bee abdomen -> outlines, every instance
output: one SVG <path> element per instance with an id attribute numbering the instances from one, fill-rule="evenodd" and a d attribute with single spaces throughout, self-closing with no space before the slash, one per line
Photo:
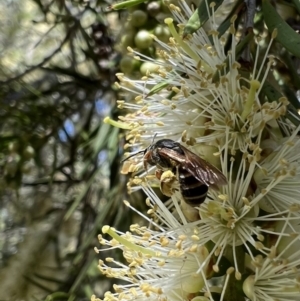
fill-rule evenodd
<path id="1" fill-rule="evenodd" d="M 178 172 L 180 188 L 182 196 L 186 203 L 192 206 L 198 206 L 202 203 L 203 203 L 207 195 L 208 190 L 208 186 L 202 183 L 195 178 L 192 174 L 182 168 L 178 170 Z"/>

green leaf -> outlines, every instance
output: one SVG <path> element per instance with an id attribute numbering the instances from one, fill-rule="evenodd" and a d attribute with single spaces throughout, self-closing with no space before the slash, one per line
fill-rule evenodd
<path id="1" fill-rule="evenodd" d="M 231 18 L 235 15 L 241 17 L 241 11 L 244 6 L 244 1 L 242 0 L 238 0 L 234 5 L 229 13 L 220 25 L 217 30 L 219 33 L 219 37 L 221 36 L 227 31 L 231 24 Z"/>
<path id="2" fill-rule="evenodd" d="M 108 159 L 110 163 L 111 163 L 117 154 L 119 146 L 119 132 L 120 132 L 119 128 L 112 128 L 111 133 L 110 133 L 107 147 L 108 149 Z"/>
<path id="3" fill-rule="evenodd" d="M 244 39 L 240 41 L 236 48 L 236 59 L 238 59 L 241 54 L 243 50 L 249 43 L 252 38 L 253 38 L 254 35 L 251 31 Z M 217 70 L 213 76 L 212 81 L 212 82 L 217 83 L 219 80 L 221 75 L 224 75 L 228 73 L 229 71 L 229 59 L 228 56 L 224 62 L 225 67 L 221 71 Z"/>
<path id="4" fill-rule="evenodd" d="M 205 24 L 205 23 L 212 14 L 212 8 L 210 7 L 211 3 L 215 4 L 213 8 L 215 12 L 219 6 L 223 3 L 223 0 L 208 0 L 206 1 L 201 1 L 200 5 L 199 6 L 195 11 L 188 21 L 184 29 L 183 36 L 184 37 L 185 37 L 189 34 L 193 34 L 195 32 Z"/>
<path id="5" fill-rule="evenodd" d="M 262 0 L 262 8 L 264 19 L 270 33 L 277 29 L 277 33 L 276 40 L 289 51 L 294 55 L 300 59 L 300 35 L 295 32 L 280 16 L 275 9 L 268 0 Z"/>
<path id="6" fill-rule="evenodd" d="M 292 90 L 290 90 L 288 86 L 285 86 L 284 89 L 285 95 L 290 103 L 287 108 L 287 111 L 285 117 L 286 118 L 292 122 L 295 126 L 299 126 L 300 122 L 299 120 L 300 118 L 298 114 L 298 110 L 300 109 L 300 104 L 297 98 Z M 275 88 L 272 84 L 267 81 L 263 84 L 263 86 L 261 91 L 261 95 L 265 95 L 269 102 L 278 101 L 281 97 L 285 96 Z"/>
<path id="7" fill-rule="evenodd" d="M 284 88 L 284 92 L 287 98 L 290 103 L 288 106 L 288 110 L 287 111 L 286 116 L 295 126 L 299 126 L 300 122 L 300 118 L 298 112 L 300 109 L 300 103 L 293 90 L 287 85 L 285 85 Z"/>
<path id="8" fill-rule="evenodd" d="M 285 85 L 284 88 L 284 92 L 290 103 L 296 110 L 300 110 L 300 103 L 297 97 L 296 96 L 294 91 L 287 85 Z"/>
<path id="9" fill-rule="evenodd" d="M 145 2 L 145 0 L 127 0 L 129 1 L 125 1 L 113 4 L 108 7 L 109 11 L 111 9 L 113 10 L 126 9 L 137 5 Z"/>
<path id="10" fill-rule="evenodd" d="M 292 0 L 293 4 L 294 4 L 296 9 L 299 14 L 300 14 L 300 1 L 298 0 Z"/>
<path id="11" fill-rule="evenodd" d="M 291 81 L 298 91 L 299 88 L 300 90 L 300 77 L 297 71 L 297 66 L 295 66 L 295 64 L 290 55 L 287 51 L 284 51 L 280 56 L 286 65 L 291 79 Z"/>
<path id="12" fill-rule="evenodd" d="M 105 146 L 111 130 L 112 128 L 110 124 L 107 124 L 103 122 L 99 128 L 97 135 L 93 142 L 93 153 L 94 155 L 98 154 L 100 150 L 101 150 L 106 147 Z"/>
<path id="13" fill-rule="evenodd" d="M 280 98 L 284 96 L 266 80 L 265 83 L 264 83 L 261 91 L 267 98 L 269 102 L 277 101 Z"/>
<path id="14" fill-rule="evenodd" d="M 45 300 L 46 301 L 62 300 L 67 300 L 67 299 L 69 296 L 69 294 L 64 292 L 56 292 L 52 294 L 47 296 Z"/>

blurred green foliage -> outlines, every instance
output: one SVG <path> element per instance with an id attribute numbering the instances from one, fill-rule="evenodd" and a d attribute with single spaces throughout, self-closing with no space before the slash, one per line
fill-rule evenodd
<path id="1" fill-rule="evenodd" d="M 102 295 L 107 290 L 112 290 L 112 282 L 100 275 L 97 269 L 97 259 L 109 256 L 121 259 L 121 254 L 112 250 L 97 255 L 93 250 L 94 246 L 99 246 L 96 237 L 105 223 L 125 231 L 136 219 L 121 202 L 129 197 L 126 193 L 126 180 L 119 172 L 124 141 L 122 131 L 101 122 L 106 115 L 116 120 L 119 114 L 115 104 L 116 100 L 120 98 L 114 84 L 119 64 L 122 71 L 130 76 L 140 77 L 144 65 L 126 54 L 127 45 L 152 58 L 156 58 L 156 44 L 146 36 L 147 43 L 151 46 L 139 48 L 145 42 L 138 39 L 147 30 L 166 42 L 170 36 L 168 28 L 162 21 L 169 14 L 163 1 L 132 1 L 129 12 L 107 10 L 115 2 L 94 0 L 3 0 L 0 4 L 0 133 L 0 300 L 89 300 L 92 294 Z M 245 28 L 244 23 L 247 7 L 244 1 L 215 1 L 223 8 L 215 15 L 220 21 L 218 31 L 223 34 L 229 28 L 232 15 L 237 15 L 235 27 L 242 37 L 239 49 L 240 62 L 246 70 L 249 66 L 247 59 L 256 52 L 253 41 L 259 37 L 262 49 L 267 45 L 275 28 L 278 34 L 271 50 L 274 59 L 273 74 L 262 88 L 262 97 L 270 102 L 285 95 L 291 103 L 288 114 L 289 121 L 298 124 L 300 79 L 299 48 L 300 13 L 298 0 L 284 1 L 272 1 L 264 0 L 256 2 L 253 28 Z M 205 25 L 207 16 L 196 3 L 194 7 L 198 9 L 191 20 L 193 31 Z M 137 193 L 130 197 L 137 208 L 143 210 L 142 196 Z M 151 93 L 158 93 L 162 88 L 156 87 Z M 231 41 L 227 40 L 226 45 L 229 51 Z M 219 73 L 213 79 L 218 80 Z"/>
<path id="2" fill-rule="evenodd" d="M 102 119 L 108 115 L 115 119 L 118 113 L 114 105 L 118 95 L 114 85 L 120 55 L 113 49 L 118 27 L 118 13 L 104 12 L 109 3 L 100 1 L 72 1 L 9 0 L 0 2 L 0 96 L 1 100 L 0 147 L 0 254 L 0 298 L 7 300 L 66 300 L 89 300 L 92 293 L 97 291 L 101 294 L 113 284 L 103 280 L 97 269 L 97 256 L 93 249 L 98 244 L 97 235 L 105 223 L 127 229 L 132 217 L 129 213 L 124 214 L 125 207 L 122 202 L 126 197 L 125 180 L 119 177 L 119 163 L 122 150 L 122 136 L 119 130 L 102 123 Z"/>

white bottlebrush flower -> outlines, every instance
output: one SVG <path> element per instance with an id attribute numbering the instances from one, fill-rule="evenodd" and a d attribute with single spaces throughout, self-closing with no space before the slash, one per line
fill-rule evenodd
<path id="1" fill-rule="evenodd" d="M 287 263 L 284 260 L 274 261 L 274 259 L 264 258 L 256 258 L 255 264 L 257 267 L 254 274 L 247 277 L 243 284 L 243 289 L 247 297 L 252 301 L 279 300 L 289 300 L 298 301 L 300 292 L 299 272 L 297 268 L 299 264 L 299 251 L 297 254 L 298 258 L 297 262 Z"/>
<path id="2" fill-rule="evenodd" d="M 121 248 L 129 266 L 115 262 L 112 258 L 107 260 L 117 267 L 109 267 L 101 260 L 99 269 L 108 276 L 126 280 L 129 284 L 116 288 L 116 293 L 106 293 L 105 300 L 172 300 L 214 301 L 214 293 L 219 300 L 243 300 L 247 297 L 252 300 L 287 300 L 284 296 L 284 285 L 291 279 L 291 297 L 300 272 L 298 260 L 300 253 L 293 257 L 287 249 L 300 249 L 299 240 L 289 241 L 287 229 L 300 217 L 299 212 L 300 175 L 298 168 L 300 161 L 299 140 L 296 136 L 299 129 L 284 119 L 288 102 L 284 97 L 268 103 L 262 95 L 262 90 L 274 59 L 266 56 L 276 33 L 274 33 L 263 58 L 259 59 L 259 45 L 251 72 L 242 72 L 242 66 L 237 61 L 237 44 L 233 19 L 228 35 L 232 35 L 231 50 L 226 53 L 224 47 L 225 37 L 219 37 L 213 14 L 208 21 L 210 28 L 209 34 L 202 28 L 183 41 L 171 18 L 166 20 L 173 37 L 168 45 L 160 42 L 159 61 L 152 60 L 157 66 L 156 72 L 149 73 L 140 80 L 132 80 L 119 73 L 120 87 L 136 97 L 131 101 L 118 101 L 120 107 L 131 111 L 116 122 L 107 117 L 104 121 L 127 130 L 128 148 L 132 147 L 131 155 L 149 146 L 152 141 L 166 138 L 179 141 L 196 154 L 220 169 L 229 182 L 218 190 L 209 189 L 205 202 L 195 208 L 187 205 L 182 197 L 175 169 L 160 182 L 153 174 L 153 169 L 139 172 L 144 168 L 143 155 L 137 155 L 125 162 L 122 173 L 140 172 L 135 178 L 129 181 L 130 190 L 143 189 L 147 196 L 153 218 L 149 220 L 155 230 L 134 226 L 131 233 L 117 237 L 112 229 L 104 228 L 114 239 L 110 242 L 101 238 L 101 243 L 108 246 Z M 169 5 L 180 29 L 192 12 L 185 2 L 181 2 L 181 8 Z M 160 186 L 166 195 L 171 195 L 171 199 L 165 205 L 156 195 L 151 186 Z M 281 284 L 278 295 L 270 291 L 274 284 L 267 286 L 267 279 L 270 275 Z M 245 278 L 244 288 L 245 298 L 240 290 L 233 298 L 230 294 L 234 288 L 238 289 Z M 245 269 L 248 260 L 254 263 L 261 263 L 260 268 Z M 149 59 L 131 50 L 132 54 L 143 60 Z M 278 123 L 282 126 L 284 134 L 280 134 Z M 279 224 L 284 221 L 282 230 Z M 291 258 L 291 264 L 285 264 Z"/>
<path id="3" fill-rule="evenodd" d="M 224 39 L 217 37 L 218 33 L 214 29 L 215 24 L 211 22 L 212 31 L 209 36 L 202 28 L 185 42 L 179 36 L 171 19 L 166 19 L 173 37 L 168 45 L 158 41 L 162 48 L 158 53 L 163 60 L 158 62 L 157 72 L 150 73 L 140 80 L 132 80 L 121 74 L 117 74 L 122 88 L 136 95 L 134 102 L 119 101 L 119 107 L 129 109 L 131 113 L 119 118 L 125 122 L 131 130 L 128 135 L 132 146 L 148 145 L 154 135 L 158 138 L 168 137 L 178 141 L 184 131 L 188 138 L 188 143 L 192 144 L 197 143 L 214 145 L 224 150 L 225 143 L 232 154 L 238 149 L 244 152 L 248 150 L 250 140 L 254 143 L 260 143 L 260 135 L 267 122 L 278 118 L 286 112 L 286 101 L 283 97 L 279 102 L 260 104 L 258 97 L 265 79 L 264 75 L 259 82 L 262 72 L 267 75 L 273 61 L 272 56 L 264 68 L 265 56 L 258 71 L 256 68 L 257 62 L 250 78 L 241 77 L 240 71 L 241 66 L 236 60 L 236 44 L 234 34 L 234 27 L 232 23 L 230 33 L 233 37 L 232 49 L 226 56 L 224 52 Z M 178 9 L 171 5 L 178 20 L 183 22 L 184 16 L 191 14 L 190 10 L 180 13 Z M 130 49 L 133 54 L 144 60 L 149 59 L 142 56 Z M 157 93 L 153 92 L 159 89 L 160 85 L 166 87 Z M 216 84 L 214 81 L 214 77 L 220 77 Z M 228 60 L 228 71 L 226 71 L 226 60 Z"/>
<path id="4" fill-rule="evenodd" d="M 274 213 L 283 211 L 295 205 L 300 208 L 300 199 L 295 198 L 300 192 L 300 171 L 299 167 L 300 159 L 300 139 L 296 135 L 298 131 L 295 131 L 293 135 L 288 139 L 281 139 L 280 144 L 273 152 L 260 163 L 261 168 L 256 171 L 254 175 L 254 179 L 258 188 L 258 191 L 264 195 L 263 200 L 261 200 L 259 204 L 262 209 L 268 212 L 272 212 Z"/>
<path id="5" fill-rule="evenodd" d="M 119 278 L 129 283 L 125 285 L 115 286 L 116 293 L 107 292 L 103 300 L 179 300 L 187 300 L 203 289 L 208 271 L 209 259 L 209 253 L 206 247 L 199 244 L 199 233 L 191 227 L 183 227 L 170 213 L 167 209 L 162 206 L 162 218 L 174 227 L 162 227 L 152 222 L 152 225 L 158 230 L 152 230 L 146 227 L 141 227 L 138 225 L 131 225 L 131 233 L 127 233 L 119 236 L 116 231 L 108 226 L 103 227 L 103 233 L 108 233 L 114 238 L 108 242 L 101 235 L 99 238 L 100 243 L 104 245 L 122 249 L 124 257 L 129 266 L 116 262 L 111 258 L 106 258 L 107 265 L 100 259 L 99 266 L 101 272 L 109 277 Z"/>
<path id="6" fill-rule="evenodd" d="M 247 297 L 252 301 L 279 300 L 299 300 L 300 288 L 300 273 L 299 269 L 300 259 L 299 237 L 300 225 L 298 216 L 297 220 L 290 221 L 287 217 L 284 220 L 276 222 L 275 225 L 274 230 L 268 230 L 271 232 L 273 231 L 277 238 L 273 241 L 273 245 L 269 253 L 266 257 L 259 255 L 254 258 L 248 266 L 248 267 L 253 273 L 246 278 L 243 284 L 243 290 Z"/>

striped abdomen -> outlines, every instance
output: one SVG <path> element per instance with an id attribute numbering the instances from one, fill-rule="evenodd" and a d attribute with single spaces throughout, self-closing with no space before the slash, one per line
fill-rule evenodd
<path id="1" fill-rule="evenodd" d="M 178 168 L 178 175 L 181 193 L 186 203 L 190 205 L 195 207 L 201 205 L 199 204 L 203 203 L 207 195 L 208 190 L 208 186 L 202 183 L 198 180 L 189 172 L 182 168 Z"/>

